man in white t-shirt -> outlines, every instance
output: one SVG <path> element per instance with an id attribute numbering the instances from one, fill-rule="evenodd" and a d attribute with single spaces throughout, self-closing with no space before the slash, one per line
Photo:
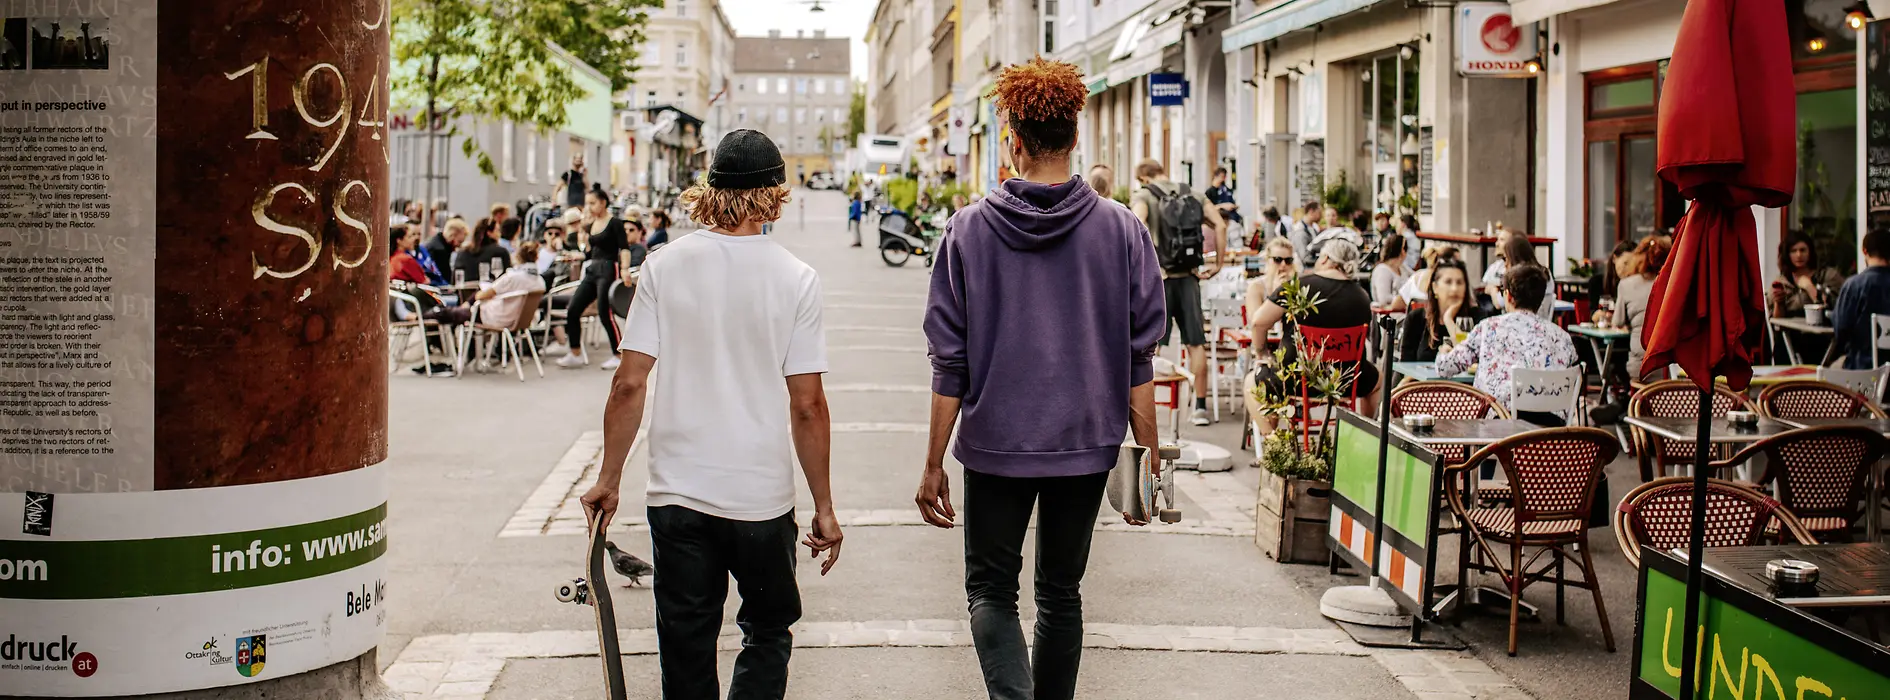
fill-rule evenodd
<path id="1" fill-rule="evenodd" d="M 646 260 L 621 342 L 622 363 L 615 375 L 605 414 L 605 448 L 599 481 L 581 500 L 587 512 L 607 523 L 617 507 L 622 470 L 644 415 L 646 386 L 660 357 L 664 370 L 655 376 L 649 435 L 648 519 L 654 548 L 654 590 L 663 697 L 669 700 L 707 700 L 718 697 L 717 647 L 730 575 L 743 601 L 737 617 L 744 636 L 728 695 L 735 698 L 781 698 L 785 693 L 793 625 L 802 613 L 797 585 L 794 468 L 797 456 L 816 509 L 810 534 L 800 543 L 816 554 L 826 552 L 822 575 L 836 563 L 842 539 L 829 489 L 830 423 L 821 377 L 828 368 L 823 334 L 821 285 L 816 272 L 760 231 L 786 198 L 784 162 L 771 138 L 751 130 L 736 130 L 721 140 L 707 182 L 681 195 L 691 219 L 713 227 L 674 240 Z"/>

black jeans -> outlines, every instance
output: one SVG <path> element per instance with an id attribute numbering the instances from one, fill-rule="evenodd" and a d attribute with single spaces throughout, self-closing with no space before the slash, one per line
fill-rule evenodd
<path id="1" fill-rule="evenodd" d="M 795 576 L 797 527 L 792 512 L 768 521 L 736 521 L 677 506 L 656 506 L 647 508 L 653 543 L 654 589 L 663 699 L 668 700 L 714 700 L 718 697 L 717 642 L 722 623 L 729 577 L 733 575 L 742 601 L 736 621 L 743 634 L 742 649 L 735 662 L 728 700 L 778 700 L 785 695 L 792 640 L 791 626 L 801 617 L 801 603 Z"/>
<path id="2" fill-rule="evenodd" d="M 1067 477 L 1021 478 L 987 475 L 966 468 L 964 478 L 966 582 L 972 635 L 991 700 L 1066 700 L 1074 697 L 1084 635 L 1080 589 L 1108 473 Z M 1022 547 L 1034 504 L 1038 509 L 1035 579 L 1037 615 L 1033 649 L 1027 654 L 1018 614 L 1019 577 L 1022 565 Z"/>
<path id="3" fill-rule="evenodd" d="M 600 322 L 610 342 L 609 355 L 617 355 L 620 339 L 613 311 L 609 302 L 610 287 L 617 280 L 615 266 L 611 261 L 592 260 L 585 263 L 580 284 L 574 291 L 567 309 L 566 332 L 568 342 L 574 353 L 581 353 L 583 314 L 592 302 L 597 302 Z"/>

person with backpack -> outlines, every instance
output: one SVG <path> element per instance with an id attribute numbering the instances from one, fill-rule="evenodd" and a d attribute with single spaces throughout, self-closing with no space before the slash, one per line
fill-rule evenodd
<path id="1" fill-rule="evenodd" d="M 1206 338 L 1200 281 L 1214 277 L 1221 270 L 1219 260 L 1203 269 L 1207 253 L 1217 251 L 1228 226 L 1216 207 L 1210 205 L 1205 197 L 1190 192 L 1188 186 L 1165 179 L 1165 167 L 1154 159 L 1144 159 L 1134 171 L 1141 188 L 1131 197 L 1131 209 L 1150 231 L 1163 273 L 1167 314 L 1179 329 L 1181 343 L 1188 349 L 1190 370 L 1197 379 L 1194 383 L 1195 397 L 1191 418 L 1192 425 L 1208 426 L 1206 366 Z M 1167 345 L 1170 337 L 1165 329 L 1162 344 Z M 1212 227 L 1211 235 L 1204 234 L 1203 227 Z"/>

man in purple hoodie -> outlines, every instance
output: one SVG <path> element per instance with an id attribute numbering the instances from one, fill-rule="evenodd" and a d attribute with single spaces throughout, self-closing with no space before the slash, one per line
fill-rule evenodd
<path id="1" fill-rule="evenodd" d="M 1151 359 L 1167 325 L 1161 274 L 1149 233 L 1127 208 L 1104 200 L 1071 171 L 1071 156 L 1086 89 L 1074 65 L 1037 59 L 1004 69 L 994 92 L 1010 133 L 1003 151 L 1018 175 L 950 219 L 933 275 L 925 327 L 934 372 L 929 451 L 917 499 L 922 518 L 943 529 L 956 524 L 944 464 L 945 446 L 958 423 L 955 457 L 963 463 L 966 577 L 972 633 L 989 695 L 994 700 L 1062 700 L 1074 697 L 1083 635 L 1079 589 L 1105 484 L 1130 427 L 1138 444 L 1153 448 L 1157 441 Z M 1020 629 L 1017 604 L 1023 542 L 1034 506 L 1038 514 L 1035 577 L 1037 613 L 1033 659 Z"/>

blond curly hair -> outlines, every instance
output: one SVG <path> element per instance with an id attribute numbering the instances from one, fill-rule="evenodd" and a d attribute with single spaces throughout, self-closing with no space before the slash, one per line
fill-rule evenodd
<path id="1" fill-rule="evenodd" d="M 715 228 L 731 231 L 750 221 L 766 223 L 780 219 L 783 207 L 790 199 L 790 189 L 785 185 L 748 189 L 717 189 L 705 183 L 698 183 L 681 194 L 681 201 L 693 221 Z"/>

